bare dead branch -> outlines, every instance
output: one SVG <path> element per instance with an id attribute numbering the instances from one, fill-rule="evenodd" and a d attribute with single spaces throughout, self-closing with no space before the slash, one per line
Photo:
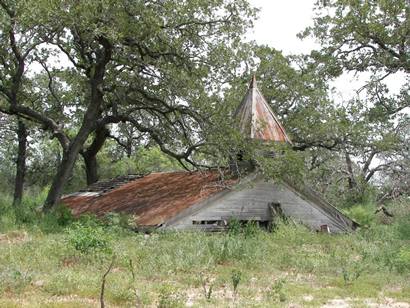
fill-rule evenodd
<path id="1" fill-rule="evenodd" d="M 110 273 L 113 267 L 115 259 L 115 254 L 112 258 L 111 262 L 107 270 L 103 275 L 102 277 L 102 281 L 100 295 L 100 307 L 103 308 L 105 307 L 104 296 L 106 280 L 107 275 Z"/>

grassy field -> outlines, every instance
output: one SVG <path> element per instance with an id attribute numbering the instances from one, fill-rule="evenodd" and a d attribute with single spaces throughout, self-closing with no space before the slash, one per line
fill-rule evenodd
<path id="1" fill-rule="evenodd" d="M 44 216 L 28 211 L 12 211 L 5 200 L 0 210 L 0 307 L 95 307 L 100 305 L 102 278 L 112 262 L 112 268 L 106 277 L 104 300 L 107 307 L 182 307 L 186 306 L 203 307 L 347 307 L 410 307 L 410 202 L 398 202 L 389 208 L 396 216 L 390 220 L 373 214 L 374 210 L 371 206 L 357 206 L 348 212 L 367 226 L 354 234 L 346 235 L 330 235 L 313 233 L 301 226 L 281 225 L 273 232 L 262 231 L 251 225 L 242 230 L 234 229 L 225 234 L 181 233 L 156 233 L 148 235 L 134 233 L 123 227 L 126 223 L 126 218 L 113 215 L 103 224 L 90 217 L 84 217 L 77 221 L 72 221 L 65 211 Z"/>

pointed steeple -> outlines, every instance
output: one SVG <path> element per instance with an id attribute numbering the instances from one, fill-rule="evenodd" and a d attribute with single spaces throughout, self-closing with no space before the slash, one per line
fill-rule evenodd
<path id="1" fill-rule="evenodd" d="M 238 121 L 239 129 L 243 135 L 249 138 L 267 141 L 286 142 L 291 143 L 291 142 L 283 127 L 275 115 L 260 91 L 257 86 L 255 74 L 249 84 L 249 88 L 242 101 L 235 112 L 234 116 Z"/>

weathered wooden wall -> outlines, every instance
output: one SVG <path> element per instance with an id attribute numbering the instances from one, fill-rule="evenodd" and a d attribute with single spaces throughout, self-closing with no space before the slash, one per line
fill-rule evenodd
<path id="1" fill-rule="evenodd" d="M 176 229 L 207 229 L 208 225 L 193 224 L 194 221 L 203 221 L 226 220 L 230 218 L 235 218 L 241 220 L 249 220 L 264 221 L 271 220 L 271 215 L 269 209 L 268 204 L 272 202 L 277 202 L 281 204 L 284 214 L 295 221 L 299 221 L 311 228 L 315 230 L 319 230 L 321 225 L 328 225 L 331 232 L 341 232 L 346 231 L 346 226 L 340 221 L 331 216 L 319 206 L 310 201 L 302 195 L 286 185 L 276 184 L 259 179 L 239 189 L 233 190 L 226 193 L 221 193 L 213 198 L 190 208 L 168 222 L 166 227 Z"/>

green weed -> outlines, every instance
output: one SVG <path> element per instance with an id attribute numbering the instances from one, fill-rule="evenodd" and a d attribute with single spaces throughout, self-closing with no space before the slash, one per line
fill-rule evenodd
<path id="1" fill-rule="evenodd" d="M 277 279 L 268 291 L 267 294 L 268 299 L 274 302 L 285 302 L 287 299 L 287 297 L 284 291 L 284 287 L 286 282 L 286 280 L 282 278 L 278 279 Z"/>
<path id="2" fill-rule="evenodd" d="M 92 252 L 111 252 L 110 243 L 110 239 L 108 235 L 104 230 L 102 226 L 90 224 L 85 224 L 78 222 L 74 223 L 68 231 L 68 243 L 74 247 L 78 251 L 85 254 Z"/>
<path id="3" fill-rule="evenodd" d="M 399 272 L 403 272 L 408 271 L 410 272 L 410 247 L 404 247 L 402 248 L 401 248 L 397 256 L 396 264 L 396 268 L 397 268 Z"/>

